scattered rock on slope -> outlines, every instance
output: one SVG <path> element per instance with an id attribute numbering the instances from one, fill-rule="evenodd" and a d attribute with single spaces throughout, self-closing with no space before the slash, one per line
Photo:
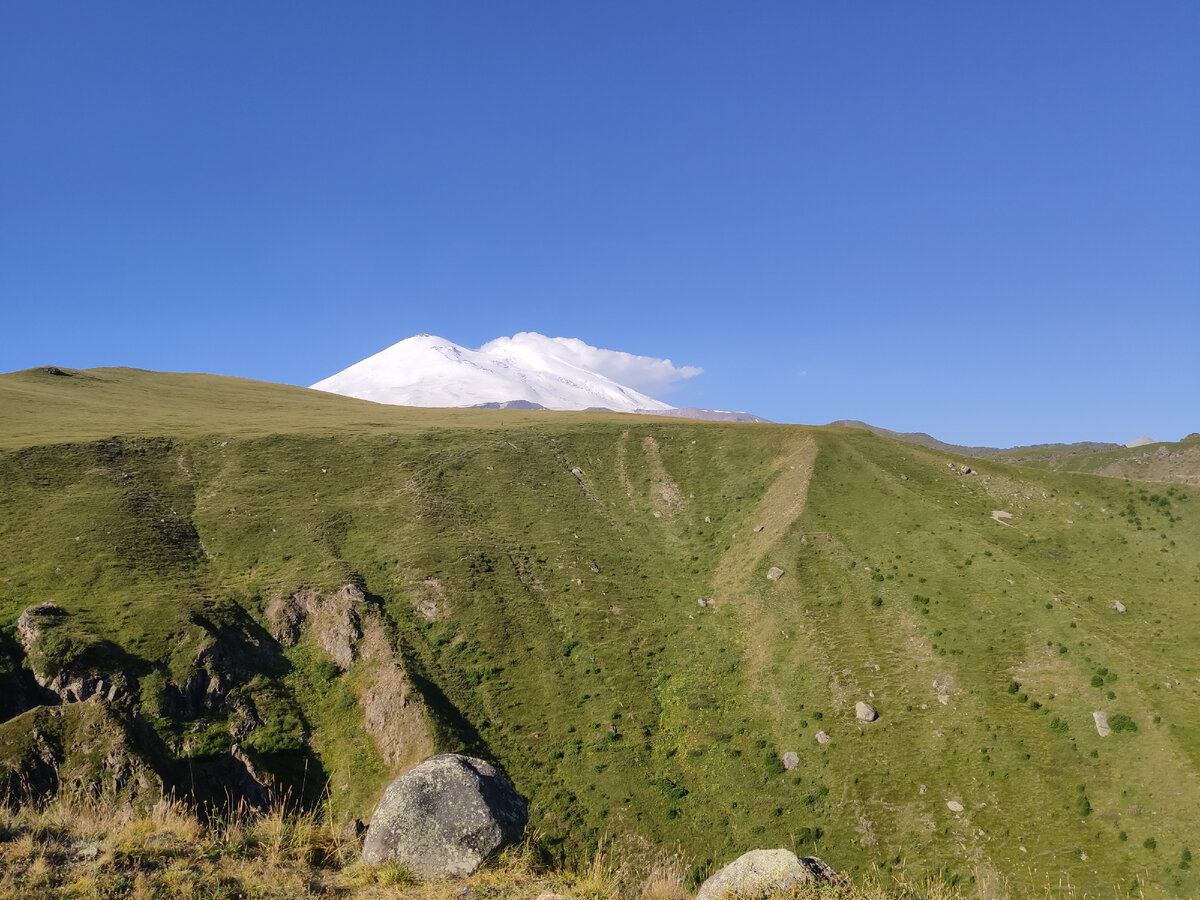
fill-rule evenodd
<path id="1" fill-rule="evenodd" d="M 878 712 L 870 705 L 862 701 L 856 702 L 855 711 L 856 719 L 861 722 L 867 723 L 872 722 L 878 719 Z"/>
<path id="2" fill-rule="evenodd" d="M 781 568 L 775 567 L 771 567 L 766 576 L 773 581 L 778 581 L 786 573 Z"/>
<path id="3" fill-rule="evenodd" d="M 495 852 L 522 839 L 527 820 L 527 805 L 505 776 L 488 762 L 456 754 L 444 754 L 428 759 L 392 783 L 385 792 L 369 824 L 362 857 L 373 867 L 391 861 L 406 867 L 423 880 L 470 875 Z"/>
<path id="4" fill-rule="evenodd" d="M 1098 733 L 1100 737 L 1108 736 L 1111 732 L 1111 728 L 1108 723 L 1106 712 L 1096 710 L 1093 714 L 1093 719 Z"/>
<path id="5" fill-rule="evenodd" d="M 696 900 L 723 900 L 730 897 L 750 898 L 767 897 L 784 892 L 800 884 L 832 881 L 837 877 L 831 868 L 818 858 L 812 857 L 799 858 L 787 849 L 751 850 L 716 872 L 702 884 L 696 896 Z"/>

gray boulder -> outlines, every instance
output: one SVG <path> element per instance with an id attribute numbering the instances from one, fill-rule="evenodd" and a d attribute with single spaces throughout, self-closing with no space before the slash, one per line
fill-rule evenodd
<path id="1" fill-rule="evenodd" d="M 857 721 L 866 723 L 873 722 L 878 719 L 878 712 L 870 705 L 862 701 L 856 702 L 855 711 Z"/>
<path id="2" fill-rule="evenodd" d="M 390 861 L 402 865 L 422 880 L 468 876 L 502 847 L 521 841 L 528 818 L 526 802 L 503 774 L 488 762 L 456 754 L 443 754 L 427 759 L 388 786 L 371 820 L 364 843 L 363 859 L 374 867 Z"/>
<path id="3" fill-rule="evenodd" d="M 720 900 L 734 896 L 748 900 L 752 898 L 766 898 L 789 890 L 801 884 L 835 880 L 835 872 L 820 859 L 813 857 L 799 858 L 787 849 L 750 851 L 716 872 L 702 884 L 696 896 L 696 900 Z"/>

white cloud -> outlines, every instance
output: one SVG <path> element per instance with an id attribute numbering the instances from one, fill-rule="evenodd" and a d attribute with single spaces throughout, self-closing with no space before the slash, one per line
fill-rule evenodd
<path id="1" fill-rule="evenodd" d="M 530 353 L 542 356 L 552 356 L 577 367 L 601 374 L 619 383 L 654 397 L 666 392 L 677 382 L 701 374 L 702 369 L 691 366 L 676 366 L 668 359 L 661 359 L 594 347 L 576 338 L 549 337 L 533 332 L 522 332 L 513 336 L 494 339 L 479 348 L 479 352 L 501 357 L 513 356 L 518 357 Z"/>

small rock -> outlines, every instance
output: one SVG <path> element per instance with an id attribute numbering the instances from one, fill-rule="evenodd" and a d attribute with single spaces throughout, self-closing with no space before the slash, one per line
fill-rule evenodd
<path id="1" fill-rule="evenodd" d="M 923 784 L 919 786 L 919 794 L 925 794 L 927 791 L 927 786 Z"/>
<path id="2" fill-rule="evenodd" d="M 763 525 L 759 525 L 754 527 L 753 531 L 756 533 L 762 532 L 764 530 L 764 526 Z"/>
<path id="3" fill-rule="evenodd" d="M 716 872 L 702 884 L 696 896 L 696 900 L 721 900 L 732 897 L 768 897 L 788 891 L 801 884 L 833 881 L 837 876 L 830 867 L 816 857 L 798 858 L 793 852 L 783 849 L 750 851 Z"/>
<path id="4" fill-rule="evenodd" d="M 777 581 L 782 578 L 785 573 L 784 570 L 777 567 L 771 567 L 766 576 L 773 581 Z"/>
<path id="5" fill-rule="evenodd" d="M 829 735 L 822 730 L 817 732 L 815 736 L 816 741 L 821 745 L 828 744 L 831 739 Z"/>
<path id="6" fill-rule="evenodd" d="M 949 701 L 949 695 L 945 694 L 940 694 L 936 697 L 942 705 L 948 705 Z"/>
<path id="7" fill-rule="evenodd" d="M 855 714 L 858 721 L 866 723 L 873 722 L 878 719 L 878 712 L 870 705 L 863 701 L 858 701 L 855 706 Z"/>
<path id="8" fill-rule="evenodd" d="M 789 771 L 796 769 L 800 762 L 797 752 L 792 751 L 787 751 L 782 756 L 782 762 L 785 769 Z"/>
<path id="9" fill-rule="evenodd" d="M 652 515 L 656 518 L 661 518 L 662 516 L 662 512 L 657 510 Z"/>
<path id="10" fill-rule="evenodd" d="M 963 812 L 964 808 L 963 804 L 955 800 L 947 801 L 947 806 L 952 812 L 959 813 Z"/>
<path id="11" fill-rule="evenodd" d="M 710 516 L 706 516 L 704 520 L 705 524 L 711 524 L 712 520 Z"/>
<path id="12" fill-rule="evenodd" d="M 905 481 L 909 480 L 909 477 L 905 474 L 901 474 L 901 479 Z"/>
<path id="13" fill-rule="evenodd" d="M 1125 605 L 1119 600 L 1115 600 L 1111 607 L 1119 613 L 1126 613 L 1127 609 Z"/>

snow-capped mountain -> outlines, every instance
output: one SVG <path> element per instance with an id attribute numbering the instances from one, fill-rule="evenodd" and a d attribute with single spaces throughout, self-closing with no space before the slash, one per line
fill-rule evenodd
<path id="1" fill-rule="evenodd" d="M 548 338 L 530 332 L 492 341 L 475 351 L 428 333 L 407 338 L 315 384 L 311 388 L 387 404 L 432 407 L 460 407 L 523 401 L 556 410 L 604 408 L 616 411 L 669 410 L 674 408 L 580 364 L 581 358 L 593 358 L 610 366 L 631 366 L 630 360 L 667 368 L 685 378 L 700 370 L 676 369 L 669 362 L 593 348 L 574 339 Z"/>

